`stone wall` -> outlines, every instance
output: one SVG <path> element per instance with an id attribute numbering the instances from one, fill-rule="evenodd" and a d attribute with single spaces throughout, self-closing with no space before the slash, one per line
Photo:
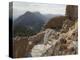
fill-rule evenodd
<path id="1" fill-rule="evenodd" d="M 77 20 L 78 18 L 78 6 L 76 5 L 67 5 L 66 8 L 66 14 L 67 18 L 69 18 L 71 20 Z"/>

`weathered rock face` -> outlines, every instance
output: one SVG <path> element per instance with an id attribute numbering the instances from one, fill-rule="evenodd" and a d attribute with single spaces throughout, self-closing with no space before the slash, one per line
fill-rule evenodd
<path id="1" fill-rule="evenodd" d="M 56 30 L 52 29 L 46 29 L 45 31 L 44 40 L 43 38 L 44 42 L 42 44 L 38 44 L 33 47 L 31 53 L 33 57 L 34 57 L 38 56 L 36 57 L 43 56 L 48 56 L 61 55 L 68 55 L 77 54 L 78 53 L 77 49 L 78 51 L 78 44 L 77 46 L 78 42 L 78 30 L 77 32 L 78 29 L 76 21 L 75 24 L 71 25 L 71 28 L 70 26 L 67 32 L 54 31 Z M 73 20 L 73 22 L 74 22 L 74 21 Z"/>
<path id="2" fill-rule="evenodd" d="M 56 41 L 55 39 L 53 40 L 57 42 L 53 45 L 52 46 L 52 47 L 48 49 L 46 53 L 43 55 L 48 56 L 53 55 L 51 56 L 56 55 L 65 55 L 69 54 L 67 55 L 73 54 L 77 54 L 78 53 L 77 49 L 78 51 L 78 47 L 77 43 L 78 45 L 77 37 L 78 39 L 77 34 L 77 29 L 73 29 L 71 30 L 66 33 L 60 33 L 58 39 Z M 75 34 L 74 35 L 74 33 L 75 33 Z M 54 43 L 54 42 L 53 41 L 53 43 Z"/>
<path id="3" fill-rule="evenodd" d="M 65 32 L 64 33 L 69 31 L 70 27 L 73 25 L 75 25 L 75 23 L 77 20 L 76 21 L 74 20 L 75 21 L 68 19 L 66 19 L 63 24 L 62 27 L 61 32 Z"/>
<path id="4" fill-rule="evenodd" d="M 57 16 L 59 17 L 55 17 L 50 20 L 44 27 L 45 29 L 50 28 L 55 29 L 59 28 L 58 29 L 62 27 L 63 21 L 67 18 L 64 16 Z"/>
<path id="5" fill-rule="evenodd" d="M 39 45 L 35 45 L 32 50 L 31 53 L 32 56 L 34 57 L 38 57 L 42 56 L 42 53 L 43 55 L 45 51 L 46 53 L 47 47 L 43 44 L 37 44 Z"/>
<path id="6" fill-rule="evenodd" d="M 28 57 L 36 57 L 47 56 L 62 55 L 66 55 L 77 54 L 78 52 L 78 27 L 77 23 L 78 25 L 77 21 L 75 22 L 76 21 L 65 20 L 63 26 L 62 25 L 62 30 L 66 31 L 65 30 L 68 28 L 69 29 L 65 32 L 60 31 L 53 30 L 55 29 L 50 29 L 48 28 L 43 31 L 42 31 L 39 33 L 35 35 L 28 38 L 22 38 L 18 37 L 18 38 L 19 39 L 15 38 L 14 43 L 14 50 L 15 54 L 14 52 L 15 55 L 13 56 L 18 57 L 25 57 L 23 56 Z M 66 27 L 67 25 L 67 28 L 64 28 Z M 73 23 L 75 24 L 70 24 Z"/>
<path id="7" fill-rule="evenodd" d="M 78 6 L 74 5 L 67 5 L 66 8 L 66 14 L 67 18 L 69 18 L 71 20 L 77 20 L 78 18 Z"/>

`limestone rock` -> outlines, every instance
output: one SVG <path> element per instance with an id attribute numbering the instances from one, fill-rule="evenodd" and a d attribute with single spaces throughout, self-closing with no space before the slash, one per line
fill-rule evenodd
<path id="1" fill-rule="evenodd" d="M 50 46 L 47 46 L 43 44 L 38 44 L 40 45 L 35 45 L 32 50 L 31 55 L 34 57 L 39 57 L 43 55 L 49 47 Z"/>

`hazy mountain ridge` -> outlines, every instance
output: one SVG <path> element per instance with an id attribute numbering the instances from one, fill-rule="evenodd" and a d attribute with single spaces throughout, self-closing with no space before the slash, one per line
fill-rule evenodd
<path id="1" fill-rule="evenodd" d="M 20 16 L 20 17 L 15 20 L 14 21 L 14 30 L 16 30 L 15 27 L 19 26 L 20 27 L 21 26 L 27 29 L 34 31 L 33 33 L 39 32 L 41 29 L 44 23 L 43 16 L 38 12 L 33 13 L 29 11 L 24 14 Z"/>
<path id="2" fill-rule="evenodd" d="M 46 24 L 46 22 L 48 22 L 52 18 L 59 15 L 47 14 L 45 15 L 40 13 L 40 12 L 30 12 L 30 11 L 27 11 L 27 12 L 20 16 L 16 20 L 13 20 L 13 23 L 14 23 L 14 34 L 16 32 L 18 33 L 19 29 L 21 29 L 22 32 L 22 29 L 25 29 L 26 30 L 26 29 L 32 31 L 34 34 L 40 31 L 40 30 L 42 30 L 43 26 Z M 22 27 L 20 28 L 20 26 Z M 19 28 L 19 29 L 16 28 Z M 16 30 L 18 30 L 16 31 Z M 24 28 L 23 28 L 24 27 Z M 21 28 L 22 28 L 22 29 Z M 24 33 L 23 34 L 24 34 Z"/>

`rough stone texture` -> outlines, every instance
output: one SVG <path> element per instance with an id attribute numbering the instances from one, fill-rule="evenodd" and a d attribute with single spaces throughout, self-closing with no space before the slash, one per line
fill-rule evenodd
<path id="1" fill-rule="evenodd" d="M 67 31 L 65 32 L 59 31 L 53 30 L 55 29 L 50 29 L 48 28 L 43 31 L 42 31 L 39 33 L 35 35 L 28 38 L 24 37 L 18 37 L 14 38 L 14 50 L 15 54 L 14 52 L 14 57 L 36 57 L 45 56 L 49 56 L 64 55 L 68 55 L 77 54 L 78 52 L 78 25 L 77 21 L 71 21 L 65 20 L 63 26 L 62 24 L 62 29 L 61 30 L 65 31 L 67 29 Z M 67 28 L 66 27 L 67 25 Z"/>
<path id="2" fill-rule="evenodd" d="M 34 46 L 31 53 L 32 55 L 32 56 L 36 57 L 36 56 L 40 57 L 38 56 L 52 56 L 56 55 L 54 56 L 59 55 L 68 55 L 77 54 L 78 53 L 77 49 L 78 51 L 78 44 L 77 46 L 78 42 L 78 39 L 77 41 L 78 37 L 78 33 L 77 28 L 78 30 L 77 26 L 77 25 L 76 21 L 75 24 L 68 28 L 72 28 L 68 30 L 68 31 L 64 33 L 56 31 L 55 31 L 52 29 L 47 29 L 45 30 L 44 41 L 42 45 L 39 44 Z M 42 47 L 42 51 L 41 49 Z M 47 31 L 47 32 L 46 33 L 46 31 Z M 47 35 L 47 36 L 46 37 L 46 35 Z M 45 42 L 45 40 L 46 40 L 46 41 Z M 46 44 L 45 45 L 45 43 L 46 43 Z M 45 47 L 46 47 L 46 48 L 45 49 Z M 37 51 L 37 52 L 36 53 L 36 51 Z"/>
<path id="3" fill-rule="evenodd" d="M 66 16 L 71 20 L 77 20 L 78 18 L 78 6 L 76 5 L 67 5 L 66 10 Z"/>
<path id="4" fill-rule="evenodd" d="M 70 28 L 71 26 L 75 24 L 76 21 L 70 20 L 71 19 L 66 19 L 64 22 L 64 24 L 62 26 L 61 32 L 67 32 Z"/>
<path id="5" fill-rule="evenodd" d="M 35 46 L 34 46 L 31 52 L 31 55 L 34 57 L 38 57 L 42 56 L 42 53 L 43 55 L 45 51 L 46 53 L 46 51 L 49 47 L 43 44 L 39 44 Z"/>

